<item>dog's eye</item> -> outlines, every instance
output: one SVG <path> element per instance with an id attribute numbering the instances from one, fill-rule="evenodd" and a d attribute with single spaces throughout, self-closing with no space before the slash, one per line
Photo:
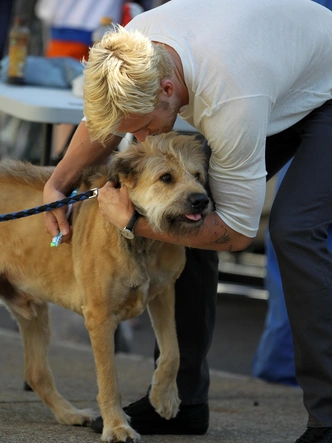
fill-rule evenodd
<path id="1" fill-rule="evenodd" d="M 171 174 L 167 173 L 160 177 L 160 181 L 161 180 L 166 183 L 171 183 L 173 182 L 173 178 Z"/>
<path id="2" fill-rule="evenodd" d="M 201 181 L 201 177 L 200 173 L 196 173 L 195 175 L 195 179 L 199 182 Z"/>

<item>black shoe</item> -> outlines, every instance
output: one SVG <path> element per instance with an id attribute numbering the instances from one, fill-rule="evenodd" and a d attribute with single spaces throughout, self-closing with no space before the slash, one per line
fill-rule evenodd
<path id="1" fill-rule="evenodd" d="M 320 428 L 308 427 L 304 434 L 298 439 L 297 439 L 295 443 L 332 443 L 332 427 L 324 427 Z"/>
<path id="2" fill-rule="evenodd" d="M 131 417 L 130 425 L 140 434 L 145 435 L 168 435 L 172 434 L 177 435 L 202 435 L 206 433 L 209 425 L 209 407 L 207 403 L 196 405 L 180 405 L 180 409 L 178 414 L 175 418 L 168 420 L 161 417 L 155 411 L 149 400 L 148 396 L 142 397 L 142 399 L 123 408 L 126 414 Z M 91 428 L 98 433 L 102 433 L 103 425 L 102 417 L 99 417 L 91 422 Z"/>

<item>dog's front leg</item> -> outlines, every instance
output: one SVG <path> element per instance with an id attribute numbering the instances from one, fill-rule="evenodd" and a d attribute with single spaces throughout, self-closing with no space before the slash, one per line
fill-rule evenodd
<path id="1" fill-rule="evenodd" d="M 135 443 L 140 441 L 140 437 L 130 426 L 121 405 L 121 399 L 118 386 L 114 356 L 114 334 L 118 323 L 112 313 L 107 311 L 107 307 L 100 305 L 101 310 L 94 306 L 84 307 L 83 312 L 85 319 L 85 325 L 89 332 L 90 338 L 95 360 L 98 384 L 98 402 L 103 420 L 104 425 L 101 440 L 105 442 L 130 442 Z"/>
<path id="2" fill-rule="evenodd" d="M 175 303 L 174 287 L 171 285 L 162 293 L 157 296 L 149 302 L 148 308 L 160 351 L 156 369 L 153 376 L 151 390 L 149 398 L 157 413 L 167 419 L 175 417 L 178 413 L 180 401 L 178 395 L 176 380 L 179 364 L 179 350 L 176 332 L 174 303 Z"/>

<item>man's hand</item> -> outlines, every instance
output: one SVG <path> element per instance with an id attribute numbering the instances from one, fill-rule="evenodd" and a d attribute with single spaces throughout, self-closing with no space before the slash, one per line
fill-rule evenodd
<path id="1" fill-rule="evenodd" d="M 115 188 L 115 182 L 109 181 L 99 190 L 98 197 L 99 207 L 102 214 L 108 221 L 120 229 L 126 226 L 134 212 L 134 208 L 132 203 L 129 197 L 128 192 L 126 186 L 121 186 L 121 188 Z"/>
<path id="2" fill-rule="evenodd" d="M 66 214 L 68 207 L 61 207 L 51 211 L 45 212 L 44 216 L 45 222 L 45 228 L 48 233 L 53 237 L 57 235 L 60 231 L 63 235 L 62 242 L 69 242 L 71 238 L 72 231 L 68 221 L 66 217 Z M 45 185 L 44 192 L 44 204 L 64 199 L 66 196 L 61 192 L 53 188 L 49 188 Z"/>
<path id="3" fill-rule="evenodd" d="M 50 179 L 46 184 L 44 190 L 44 204 L 63 199 L 67 191 L 69 194 L 73 187 L 77 182 L 77 178 L 83 169 L 85 167 L 93 165 L 106 164 L 111 154 L 121 141 L 121 137 L 111 135 L 105 145 L 98 142 L 91 142 L 88 130 L 85 121 L 81 121 L 72 139 L 64 157 L 58 164 Z M 47 232 L 53 237 L 62 232 L 64 242 L 69 242 L 71 238 L 71 228 L 66 218 L 67 207 L 63 207 L 54 210 L 45 214 L 45 227 Z"/>

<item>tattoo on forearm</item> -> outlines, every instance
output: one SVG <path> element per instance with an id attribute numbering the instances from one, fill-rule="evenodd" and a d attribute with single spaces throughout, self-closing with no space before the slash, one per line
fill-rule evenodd
<path id="1" fill-rule="evenodd" d="M 226 228 L 224 234 L 215 241 L 215 243 L 220 244 L 225 244 L 230 242 L 231 238 L 227 231 L 227 229 Z M 229 251 L 230 253 L 233 249 L 233 245 L 231 243 L 229 246 Z M 215 222 L 215 226 L 219 226 L 219 223 L 216 219 Z M 216 233 L 215 233 L 216 235 L 218 234 Z"/>
<path id="2" fill-rule="evenodd" d="M 216 240 L 217 245 L 218 244 L 222 244 L 229 243 L 231 239 L 229 234 L 228 234 L 226 230 L 225 233 L 220 237 Z"/>

